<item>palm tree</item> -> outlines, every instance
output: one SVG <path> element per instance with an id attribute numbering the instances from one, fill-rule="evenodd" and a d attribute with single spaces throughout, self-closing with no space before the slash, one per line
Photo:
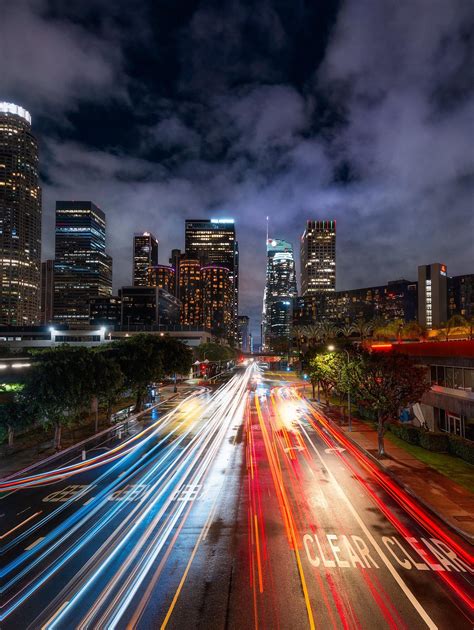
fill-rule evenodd
<path id="1" fill-rule="evenodd" d="M 355 327 L 351 324 L 345 324 L 341 325 L 337 330 L 338 335 L 340 333 L 344 338 L 348 339 L 356 331 Z"/>
<path id="2" fill-rule="evenodd" d="M 450 332 L 455 328 L 463 328 L 467 330 L 469 326 L 467 320 L 461 315 L 453 315 L 448 320 L 445 325 L 445 331 L 446 341 L 450 340 L 449 339 Z"/>
<path id="3" fill-rule="evenodd" d="M 329 321 L 323 321 L 320 325 L 320 337 L 321 341 L 325 342 L 331 339 L 334 339 L 337 335 L 337 327 Z"/>
<path id="4" fill-rule="evenodd" d="M 358 335 L 361 341 L 368 337 L 373 333 L 374 327 L 374 322 L 369 321 L 369 322 L 359 317 L 352 325 L 353 329 Z"/>

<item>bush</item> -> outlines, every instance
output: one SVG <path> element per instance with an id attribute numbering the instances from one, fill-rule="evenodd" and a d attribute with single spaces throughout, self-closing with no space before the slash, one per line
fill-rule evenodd
<path id="1" fill-rule="evenodd" d="M 474 464 L 474 442 L 458 436 L 449 434 L 448 439 L 448 447 L 449 453 L 463 459 L 464 460 L 471 464 Z"/>
<path id="2" fill-rule="evenodd" d="M 444 433 L 425 431 L 420 431 L 419 438 L 419 442 L 420 446 L 430 451 L 435 452 L 447 452 L 449 449 L 449 442 L 448 435 Z"/>
<path id="3" fill-rule="evenodd" d="M 391 432 L 398 437 L 408 443 L 415 445 L 420 445 L 420 436 L 422 432 L 419 428 L 409 424 L 391 423 L 390 428 Z"/>

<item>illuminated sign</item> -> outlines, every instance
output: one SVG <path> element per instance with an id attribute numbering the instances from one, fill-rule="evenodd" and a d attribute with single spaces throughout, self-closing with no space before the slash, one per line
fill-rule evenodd
<path id="1" fill-rule="evenodd" d="M 218 224 L 223 224 L 228 223 L 232 224 L 234 223 L 234 219 L 211 219 L 211 223 Z"/>
<path id="2" fill-rule="evenodd" d="M 440 270 L 441 275 L 446 276 L 447 274 L 447 269 L 446 265 L 441 265 Z"/>
<path id="3" fill-rule="evenodd" d="M 10 113 L 15 114 L 25 119 L 31 124 L 31 116 L 29 112 L 23 108 L 12 103 L 4 102 L 0 102 L 0 112 L 6 113 Z"/>

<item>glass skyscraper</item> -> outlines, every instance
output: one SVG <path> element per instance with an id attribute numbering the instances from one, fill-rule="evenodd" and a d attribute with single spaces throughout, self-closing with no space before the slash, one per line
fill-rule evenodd
<path id="1" fill-rule="evenodd" d="M 148 232 L 134 233 L 133 246 L 133 286 L 149 286 L 149 267 L 158 265 L 158 241 L 154 235 Z"/>
<path id="2" fill-rule="evenodd" d="M 31 116 L 25 109 L 11 103 L 0 102 L 0 304 L 0 324 L 20 326 L 38 323 L 40 316 L 41 231 L 41 189 L 39 185 L 37 140 L 31 131 Z"/>
<path id="3" fill-rule="evenodd" d="M 268 239 L 266 244 L 267 256 L 266 281 L 264 293 L 262 327 L 262 345 L 267 349 L 272 347 L 272 341 L 279 339 L 288 339 L 291 333 L 292 313 L 292 300 L 297 294 L 295 266 L 293 247 L 289 242 L 279 239 Z"/>
<path id="4" fill-rule="evenodd" d="M 56 206 L 55 254 L 54 275 L 54 322 L 78 324 L 89 322 L 89 303 L 92 298 L 111 296 L 112 291 L 112 258 L 106 254 L 106 221 L 104 212 L 90 201 L 57 201 Z"/>
<path id="5" fill-rule="evenodd" d="M 232 312 L 232 320 L 231 325 L 232 333 L 237 343 L 237 328 L 239 269 L 239 259 L 238 244 L 236 238 L 234 219 L 208 219 L 206 220 L 186 220 L 185 227 L 185 249 L 187 257 L 198 259 L 202 265 L 218 265 L 226 267 L 229 271 L 229 275 L 232 286 L 233 299 L 231 308 Z"/>
<path id="6" fill-rule="evenodd" d="M 308 220 L 305 231 L 301 237 L 301 296 L 314 295 L 321 295 L 334 292 L 336 288 L 336 220 Z"/>

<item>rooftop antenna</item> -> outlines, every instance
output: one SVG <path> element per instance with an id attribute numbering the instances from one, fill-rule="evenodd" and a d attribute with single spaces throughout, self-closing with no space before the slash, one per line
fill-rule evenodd
<path id="1" fill-rule="evenodd" d="M 268 242 L 269 238 L 269 216 L 266 216 L 266 242 Z"/>

